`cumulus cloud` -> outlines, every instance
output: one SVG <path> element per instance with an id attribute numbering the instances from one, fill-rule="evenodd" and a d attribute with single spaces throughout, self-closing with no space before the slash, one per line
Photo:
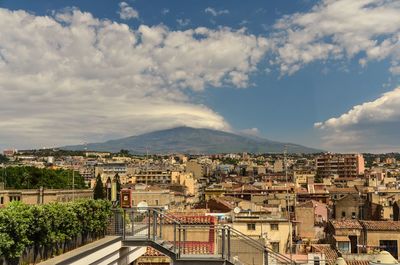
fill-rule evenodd
<path id="1" fill-rule="evenodd" d="M 373 101 L 354 106 L 352 109 L 336 118 L 331 118 L 323 122 L 315 123 L 315 127 L 321 130 L 323 134 L 323 138 L 327 147 L 353 151 L 370 151 L 374 152 L 395 151 L 400 151 L 399 133 L 400 131 L 400 87 L 389 92 L 385 93 Z"/>
<path id="2" fill-rule="evenodd" d="M 204 11 L 206 13 L 210 14 L 215 17 L 216 16 L 227 14 L 229 14 L 229 10 L 223 9 L 225 10 L 216 10 L 216 9 L 211 7 L 207 7 Z"/>
<path id="3" fill-rule="evenodd" d="M 120 2 L 119 5 L 120 9 L 118 13 L 120 16 L 120 18 L 124 20 L 135 19 L 139 18 L 139 12 L 130 6 L 129 5 L 129 4 L 125 2 Z"/>
<path id="4" fill-rule="evenodd" d="M 23 11 L 0 10 L 0 117 L 0 146 L 18 143 L 17 147 L 30 147 L 51 146 L 96 141 L 181 125 L 229 130 L 229 125 L 222 116 L 205 106 L 195 103 L 188 95 L 189 91 L 200 92 L 206 88 L 230 85 L 237 87 L 247 87 L 249 74 L 257 70 L 257 65 L 269 47 L 266 39 L 249 34 L 243 30 L 237 31 L 227 28 L 212 29 L 202 28 L 174 31 L 161 25 L 151 27 L 143 25 L 133 29 L 124 24 L 94 18 L 91 14 L 74 9 L 49 16 L 36 16 Z"/>
<path id="5" fill-rule="evenodd" d="M 280 66 L 281 74 L 291 74 L 297 71 L 303 66 L 318 60 L 324 61 L 333 60 L 351 59 L 357 55 L 361 57 L 360 64 L 364 67 L 369 61 L 389 58 L 392 63 L 391 71 L 394 75 L 399 72 L 398 67 L 400 60 L 400 2 L 396 0 L 325 0 L 314 6 L 309 12 L 286 15 L 275 24 L 276 31 L 273 37 L 275 41 L 276 64 Z"/>

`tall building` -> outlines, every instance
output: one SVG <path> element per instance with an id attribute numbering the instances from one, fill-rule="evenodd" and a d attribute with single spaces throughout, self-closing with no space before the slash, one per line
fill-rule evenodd
<path id="1" fill-rule="evenodd" d="M 316 158 L 317 175 L 322 178 L 327 177 L 334 175 L 338 175 L 340 177 L 356 177 L 360 175 L 364 174 L 364 157 L 360 154 L 333 154 L 327 153 Z"/>

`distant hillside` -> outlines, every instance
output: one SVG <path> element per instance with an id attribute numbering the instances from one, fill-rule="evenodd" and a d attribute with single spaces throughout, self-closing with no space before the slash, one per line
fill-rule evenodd
<path id="1" fill-rule="evenodd" d="M 177 128 L 162 130 L 115 140 L 111 140 L 101 143 L 92 143 L 85 145 L 68 146 L 60 148 L 66 150 L 80 150 L 103 151 L 117 152 L 123 149 L 128 150 L 132 153 L 146 153 L 146 149 L 151 153 L 177 153 L 200 154 L 231 153 L 247 152 L 252 153 L 283 153 L 286 144 L 289 153 L 310 153 L 321 152 L 321 150 L 306 147 L 294 144 L 277 142 L 257 137 L 239 135 L 222 131 L 207 129 L 200 129 L 188 127 L 177 127 Z"/>

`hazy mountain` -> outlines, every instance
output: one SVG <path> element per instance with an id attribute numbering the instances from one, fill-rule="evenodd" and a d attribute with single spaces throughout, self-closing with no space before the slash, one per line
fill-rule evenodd
<path id="1" fill-rule="evenodd" d="M 283 153 L 286 144 L 289 153 L 312 153 L 322 151 L 295 144 L 272 141 L 262 138 L 235 134 L 222 131 L 207 129 L 200 129 L 188 127 L 178 127 L 171 129 L 161 130 L 130 137 L 107 141 L 102 143 L 92 143 L 84 145 L 67 146 L 60 148 L 66 150 L 82 150 L 118 152 L 122 149 L 128 150 L 132 153 L 146 153 L 146 149 L 151 153 L 179 153 L 202 154 L 227 153 L 249 152 L 250 153 Z"/>

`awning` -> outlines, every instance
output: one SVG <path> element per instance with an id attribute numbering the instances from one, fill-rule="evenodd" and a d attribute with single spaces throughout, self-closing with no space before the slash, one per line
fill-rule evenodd
<path id="1" fill-rule="evenodd" d="M 339 236 L 335 235 L 333 236 L 336 241 L 339 242 L 350 242 L 350 238 L 349 240 L 348 236 Z"/>

